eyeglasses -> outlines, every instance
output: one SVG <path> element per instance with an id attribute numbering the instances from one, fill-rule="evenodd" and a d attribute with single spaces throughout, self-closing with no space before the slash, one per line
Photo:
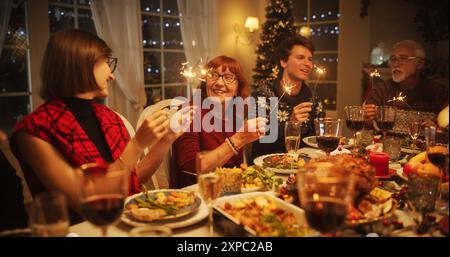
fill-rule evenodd
<path id="1" fill-rule="evenodd" d="M 229 84 L 234 83 L 232 82 L 236 81 L 236 76 L 232 74 L 227 73 L 225 74 L 220 74 L 216 72 L 209 72 L 207 75 L 210 80 L 214 82 L 215 81 L 217 81 L 221 76 L 224 82 L 224 83 Z"/>
<path id="2" fill-rule="evenodd" d="M 107 62 L 109 67 L 111 71 L 112 74 L 115 70 L 117 66 L 118 58 L 112 57 L 108 57 L 108 58 Z"/>
<path id="3" fill-rule="evenodd" d="M 397 58 L 393 56 L 391 56 L 389 60 L 389 63 L 392 64 L 396 63 L 403 64 L 407 63 L 408 61 L 413 60 L 421 57 L 415 56 L 409 56 L 411 57 L 405 56 L 401 56 Z"/>

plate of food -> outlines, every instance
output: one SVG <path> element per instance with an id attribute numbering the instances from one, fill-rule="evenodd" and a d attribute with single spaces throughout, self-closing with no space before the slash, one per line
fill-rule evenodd
<path id="1" fill-rule="evenodd" d="M 282 200 L 277 198 L 271 194 L 264 192 L 254 192 L 252 193 L 222 197 L 217 199 L 214 205 L 215 215 L 214 219 L 217 226 L 225 235 L 234 236 L 274 236 L 317 236 L 318 232 L 309 227 L 304 216 L 303 210 Z"/>
<path id="2" fill-rule="evenodd" d="M 346 225 L 350 227 L 355 227 L 357 226 L 370 224 L 390 217 L 393 215 L 397 205 L 397 201 L 392 197 L 393 193 L 380 188 L 374 188 L 369 194 L 365 195 L 356 201 L 354 205 L 349 209 L 347 216 Z"/>
<path id="3" fill-rule="evenodd" d="M 168 225 L 173 228 L 186 225 L 186 220 L 190 220 L 187 223 L 200 219 L 205 213 L 203 205 L 205 205 L 199 195 L 193 192 L 182 190 L 167 189 L 161 190 L 148 191 L 145 189 L 141 193 L 133 195 L 127 198 L 125 202 L 125 209 L 121 219 L 125 223 L 133 226 L 156 225 L 161 224 Z M 197 215 L 200 211 L 202 215 Z M 206 216 L 207 214 L 207 207 L 206 209 Z"/>
<path id="4" fill-rule="evenodd" d="M 254 164 L 263 168 L 269 171 L 281 174 L 289 174 L 296 173 L 298 169 L 304 166 L 306 162 L 310 161 L 310 158 L 301 154 L 297 154 L 296 156 L 290 154 L 282 153 L 275 154 L 271 154 L 260 156 L 254 159 Z"/>
<path id="5" fill-rule="evenodd" d="M 303 142 L 307 145 L 314 148 L 319 148 L 318 144 L 317 143 L 316 136 L 311 136 L 303 138 Z M 339 145 L 345 148 L 349 148 L 353 146 L 353 139 L 349 139 L 345 137 L 341 137 L 340 140 Z"/>
<path id="6" fill-rule="evenodd" d="M 244 193 L 260 191 L 272 188 L 274 172 L 268 171 L 263 168 L 259 166 L 254 165 L 247 168 L 243 171 L 242 175 L 241 188 L 241 192 Z"/>

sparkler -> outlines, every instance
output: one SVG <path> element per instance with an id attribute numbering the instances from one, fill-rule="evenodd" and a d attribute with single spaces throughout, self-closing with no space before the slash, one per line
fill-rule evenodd
<path id="1" fill-rule="evenodd" d="M 282 85 L 281 85 L 283 89 L 283 93 L 282 94 L 278 100 L 279 103 L 287 92 L 289 95 L 292 93 L 292 89 L 296 86 L 295 83 L 286 82 L 283 78 L 281 82 Z M 271 110 L 269 114 L 269 116 L 275 109 L 275 105 Z"/>
<path id="2" fill-rule="evenodd" d="M 314 86 L 313 85 L 312 99 L 315 99 L 317 90 L 318 83 L 322 76 L 322 75 L 326 73 L 326 69 L 324 67 L 320 67 L 316 65 L 313 66 L 313 67 L 317 75 L 317 77 Z"/>
<path id="3" fill-rule="evenodd" d="M 398 96 L 395 96 L 391 99 L 390 99 L 386 102 L 390 103 L 391 102 L 401 102 L 405 104 L 406 106 L 412 110 L 414 109 L 406 102 L 406 96 L 402 94 L 404 93 L 402 92 L 400 92 Z"/>
<path id="4" fill-rule="evenodd" d="M 181 67 L 180 74 L 186 78 L 188 82 L 188 84 L 192 86 L 193 87 L 198 87 L 197 81 L 204 82 L 206 81 L 205 77 L 209 70 L 211 70 L 212 69 L 207 70 L 204 66 L 201 57 L 200 60 L 193 66 L 188 66 L 189 62 L 187 62 L 181 63 Z"/>

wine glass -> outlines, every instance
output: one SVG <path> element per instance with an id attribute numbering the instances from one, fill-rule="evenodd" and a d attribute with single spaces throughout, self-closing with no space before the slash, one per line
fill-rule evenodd
<path id="1" fill-rule="evenodd" d="M 199 189 L 200 194 L 201 194 L 203 199 L 206 203 L 208 207 L 208 227 L 209 235 L 212 236 L 214 235 L 213 222 L 213 212 L 212 207 L 213 209 L 214 200 L 220 196 L 221 192 L 221 176 L 214 172 L 205 173 L 201 173 L 201 168 L 202 158 L 204 158 L 204 153 L 197 153 L 196 157 L 197 171 L 197 177 Z"/>
<path id="2" fill-rule="evenodd" d="M 425 130 L 425 136 L 427 148 L 427 156 L 428 160 L 441 170 L 442 175 L 444 176 L 448 175 L 449 157 L 449 145 L 442 143 L 436 143 L 436 126 L 426 126 L 424 130 Z M 448 201 L 444 200 L 442 196 L 441 188 L 439 186 L 439 198 L 436 204 L 436 207 L 439 211 L 448 212 Z M 441 185 L 441 183 L 438 184 Z"/>
<path id="3" fill-rule="evenodd" d="M 81 166 L 77 172 L 78 178 L 78 192 L 80 203 L 80 208 L 82 216 L 96 226 L 100 228 L 104 237 L 107 236 L 107 227 L 112 224 L 119 218 L 123 211 L 124 204 L 124 200 L 127 194 L 128 186 L 128 176 L 126 170 L 122 168 L 118 169 L 115 169 L 106 164 L 96 163 L 89 163 Z"/>
<path id="4" fill-rule="evenodd" d="M 377 107 L 376 116 L 376 122 L 379 129 L 382 130 L 383 134 L 383 139 L 386 138 L 387 131 L 392 129 L 393 128 L 395 124 L 396 114 L 396 110 L 394 107 L 388 106 L 379 106 Z"/>
<path id="5" fill-rule="evenodd" d="M 337 118 L 317 118 L 314 120 L 315 126 L 316 136 L 316 140 L 320 149 L 325 152 L 327 156 L 339 146 L 339 144 L 342 128 L 342 120 Z"/>
<path id="6" fill-rule="evenodd" d="M 356 134 L 358 131 L 363 129 L 365 124 L 364 115 L 364 109 L 360 106 L 345 106 L 346 120 L 346 122 L 347 128 L 351 129 L 353 133 L 353 141 L 356 148 L 357 145 Z"/>
<path id="7" fill-rule="evenodd" d="M 352 199 L 351 195 L 353 184 L 353 176 L 346 173 L 344 167 L 333 165 L 318 164 L 305 166 L 297 174 L 297 183 L 300 201 L 301 205 L 305 212 L 306 220 L 311 227 L 325 234 L 333 234 L 340 230 L 345 224 L 348 208 L 351 204 Z"/>
<path id="8" fill-rule="evenodd" d="M 421 116 L 419 112 L 410 112 L 408 116 L 408 124 L 409 134 L 412 140 L 412 149 L 417 149 L 417 144 L 416 146 L 417 138 L 420 136 L 422 125 L 423 120 L 422 122 Z"/>
<path id="9" fill-rule="evenodd" d="M 299 147 L 300 143 L 301 135 L 301 123 L 299 122 L 298 122 L 289 121 L 285 122 L 284 132 L 285 138 L 285 146 L 288 153 L 289 154 L 293 156 L 295 160 L 298 155 L 297 151 Z"/>

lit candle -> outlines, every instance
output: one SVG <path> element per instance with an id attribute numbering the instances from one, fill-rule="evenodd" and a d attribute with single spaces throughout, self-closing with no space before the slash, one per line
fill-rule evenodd
<path id="1" fill-rule="evenodd" d="M 376 168 L 376 177 L 381 177 L 379 178 L 388 177 L 389 175 L 389 157 L 387 153 L 381 152 L 377 153 L 373 152 L 370 155 L 370 161 L 372 165 Z"/>

